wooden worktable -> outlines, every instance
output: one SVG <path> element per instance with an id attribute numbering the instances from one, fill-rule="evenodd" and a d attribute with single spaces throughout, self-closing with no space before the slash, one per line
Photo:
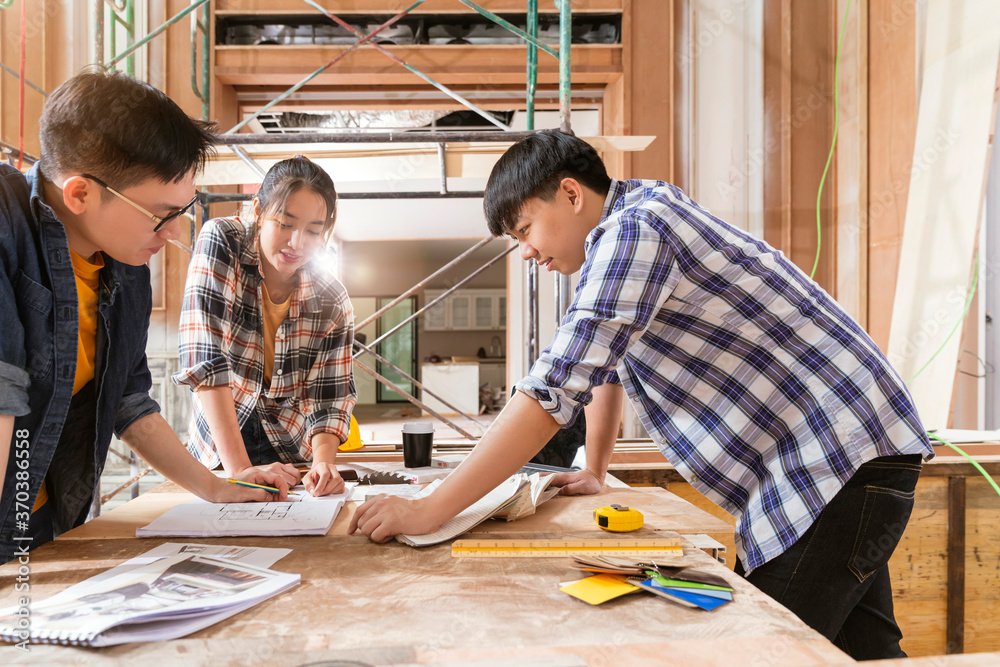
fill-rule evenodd
<path id="1" fill-rule="evenodd" d="M 944 446 L 936 446 L 936 457 L 924 465 L 916 488 L 914 509 L 905 531 L 889 563 L 894 595 L 895 616 L 903 633 L 902 649 L 910 656 L 940 656 L 945 653 L 1000 651 L 1000 634 L 996 630 L 997 609 L 1000 602 L 1000 534 L 996 528 L 1000 499 L 976 469 L 958 454 Z M 631 485 L 664 487 L 729 523 L 736 522 L 733 517 L 692 488 L 664 458 L 657 448 L 648 441 L 619 442 L 610 464 L 608 472 Z M 994 478 L 1000 477 L 1000 442 L 960 444 Z"/>
<path id="2" fill-rule="evenodd" d="M 485 664 L 521 664 L 531 656 L 538 665 L 698 664 L 703 665 L 753 664 L 757 658 L 771 665 L 850 664 L 850 659 L 792 614 L 698 549 L 684 548 L 691 561 L 728 579 L 736 590 L 734 602 L 710 613 L 686 609 L 649 595 L 636 593 L 595 608 L 558 591 L 558 582 L 576 578 L 563 558 L 452 559 L 448 544 L 418 550 L 395 542 L 378 546 L 362 536 L 344 534 L 356 504 L 349 502 L 326 537 L 234 538 L 195 541 L 293 548 L 293 552 L 272 567 L 302 574 L 301 586 L 181 640 L 95 649 L 34 645 L 27 654 L 7 646 L 0 650 L 4 664 L 153 664 L 157 666 L 299 665 L 320 660 L 353 660 L 371 664 L 419 664 L 464 661 Z M 157 493 L 148 493 L 30 553 L 32 599 L 41 599 L 168 540 L 134 538 L 134 530 L 171 505 L 190 498 L 167 484 Z M 590 531 L 601 533 L 590 518 L 593 507 L 618 501 L 643 509 L 648 528 L 720 535 L 732 528 L 663 489 L 610 489 L 597 497 L 557 497 L 542 506 L 535 515 L 512 523 L 486 522 L 478 532 L 532 534 Z M 13 604 L 15 563 L 0 566 L 0 605 Z"/>

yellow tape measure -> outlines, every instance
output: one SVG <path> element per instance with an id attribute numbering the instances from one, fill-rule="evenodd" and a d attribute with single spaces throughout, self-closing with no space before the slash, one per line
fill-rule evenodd
<path id="1" fill-rule="evenodd" d="M 603 529 L 614 532 L 628 532 L 641 528 L 643 524 L 643 515 L 638 510 L 617 504 L 594 509 L 595 522 Z"/>

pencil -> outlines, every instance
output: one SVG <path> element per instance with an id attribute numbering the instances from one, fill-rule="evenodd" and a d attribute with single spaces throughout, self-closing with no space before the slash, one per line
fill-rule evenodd
<path id="1" fill-rule="evenodd" d="M 280 493 L 280 490 L 274 487 L 248 482 L 246 482 L 230 478 L 228 482 L 246 487 L 257 488 L 276 493 Z M 298 496 L 298 493 L 288 492 L 288 496 Z"/>

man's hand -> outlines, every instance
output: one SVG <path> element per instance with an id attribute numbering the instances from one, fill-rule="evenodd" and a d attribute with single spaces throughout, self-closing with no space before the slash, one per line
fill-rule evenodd
<path id="1" fill-rule="evenodd" d="M 426 499 L 406 499 L 382 494 L 366 501 L 356 510 L 349 527 L 348 534 L 360 531 L 374 542 L 385 543 L 399 533 L 416 534 L 424 534 L 436 531 L 443 522 L 434 519 L 426 506 Z"/>
<path id="2" fill-rule="evenodd" d="M 279 463 L 275 462 L 269 464 L 251 467 L 244 469 L 236 474 L 230 476 L 237 479 L 244 479 L 238 475 L 245 473 L 249 470 L 257 470 L 269 474 L 279 475 L 284 481 L 287 487 L 290 488 L 298 484 L 301 478 L 301 473 L 291 464 Z M 271 486 L 278 486 L 275 484 L 268 484 Z M 253 480 L 243 480 L 247 482 Z"/>
<path id="3" fill-rule="evenodd" d="M 289 486 L 287 472 L 272 470 L 273 466 L 280 466 L 284 464 L 271 464 L 267 466 L 248 468 L 231 477 L 237 480 L 274 487 L 280 489 L 277 494 L 263 490 L 230 483 L 224 478 L 217 478 L 218 482 L 212 490 L 210 500 L 215 503 L 286 501 Z M 298 476 L 296 471 L 295 481 L 297 484 Z"/>
<path id="4" fill-rule="evenodd" d="M 314 497 L 342 493 L 346 486 L 335 465 L 323 462 L 314 462 L 310 470 L 302 479 L 303 484 L 308 492 Z"/>
<path id="5" fill-rule="evenodd" d="M 591 495 L 600 493 L 603 488 L 603 482 L 597 475 L 587 469 L 570 473 L 556 473 L 549 485 L 561 487 L 560 495 Z"/>

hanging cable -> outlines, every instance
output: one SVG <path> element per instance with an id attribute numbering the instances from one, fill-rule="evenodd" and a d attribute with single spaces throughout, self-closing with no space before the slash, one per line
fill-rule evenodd
<path id="1" fill-rule="evenodd" d="M 952 443 L 945 440 L 937 436 L 930 432 L 926 434 L 931 438 L 949 447 L 958 453 L 963 457 L 977 470 L 983 475 L 995 491 L 1000 495 L 1000 487 L 981 465 L 977 460 Z"/>
<path id="2" fill-rule="evenodd" d="M 962 313 L 948 335 L 939 347 L 924 364 L 906 383 L 908 385 L 914 381 L 932 362 L 944 348 L 952 337 L 956 332 L 964 321 L 969 310 L 977 288 L 978 278 L 978 256 L 974 264 L 974 278 L 964 307 Z"/>
<path id="3" fill-rule="evenodd" d="M 817 234 L 817 244 L 814 264 L 810 273 L 810 280 L 814 277 L 819 263 L 822 239 L 821 234 L 821 197 L 825 181 L 834 153 L 839 127 L 839 67 L 847 20 L 850 8 L 850 0 L 847 0 L 842 27 L 835 58 L 834 103 L 834 130 L 830 148 L 817 193 L 816 206 Z"/>
<path id="4" fill-rule="evenodd" d="M 810 276 L 812 280 L 817 269 L 821 251 L 821 198 L 825 181 L 835 150 L 839 126 L 839 67 L 847 20 L 850 8 L 850 0 L 847 1 L 835 59 L 834 94 L 834 131 L 830 149 L 818 189 L 816 202 L 817 242 L 816 254 Z M 925 363 L 906 383 L 908 385 L 922 373 L 945 347 L 964 321 L 976 292 L 978 277 L 978 255 L 974 267 L 974 275 L 973 282 L 962 313 L 955 325 L 942 344 Z M 1000 487 L 975 459 L 957 446 L 927 431 L 928 437 L 940 442 L 957 452 L 972 464 L 987 480 L 996 492 L 1000 495 Z"/>

